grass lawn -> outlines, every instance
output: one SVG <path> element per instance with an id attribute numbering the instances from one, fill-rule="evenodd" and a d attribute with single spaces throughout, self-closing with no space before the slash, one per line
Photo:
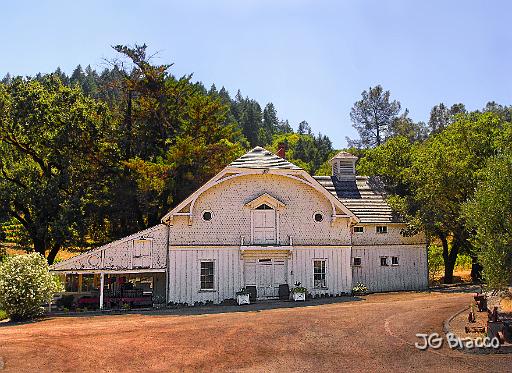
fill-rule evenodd
<path id="1" fill-rule="evenodd" d="M 2 310 L 0 310 L 0 320 L 6 319 L 8 317 L 6 312 Z"/>

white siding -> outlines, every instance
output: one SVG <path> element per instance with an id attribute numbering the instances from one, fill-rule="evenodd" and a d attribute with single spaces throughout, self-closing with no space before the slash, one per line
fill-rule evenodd
<path id="1" fill-rule="evenodd" d="M 235 293 L 242 287 L 241 278 L 241 273 L 242 263 L 240 259 L 239 248 L 235 247 L 225 247 L 221 248 L 170 248 L 169 289 L 169 301 L 176 303 L 185 303 L 192 305 L 196 302 L 205 302 L 209 301 L 218 303 L 225 299 L 231 299 L 235 298 Z M 213 291 L 200 291 L 200 264 L 202 260 L 214 262 L 214 274 L 215 278 Z"/>
<path id="2" fill-rule="evenodd" d="M 352 277 L 353 283 L 361 282 L 367 286 L 371 292 L 407 290 L 420 290 L 428 288 L 428 277 L 426 247 L 423 245 L 390 245 L 386 246 L 354 246 L 352 249 L 352 258 L 357 257 L 361 257 L 361 267 L 352 266 Z M 399 266 L 391 266 L 391 256 L 399 256 Z M 383 256 L 388 256 L 389 266 L 381 266 L 380 258 Z"/>
<path id="3" fill-rule="evenodd" d="M 350 293 L 352 286 L 352 275 L 350 267 L 350 247 L 294 247 L 292 251 L 290 270 L 290 288 L 297 282 L 301 282 L 302 286 L 306 287 L 312 295 L 319 294 L 333 294 Z M 327 272 L 326 270 L 327 289 L 314 289 L 313 272 L 313 261 L 316 259 L 327 261 Z"/>

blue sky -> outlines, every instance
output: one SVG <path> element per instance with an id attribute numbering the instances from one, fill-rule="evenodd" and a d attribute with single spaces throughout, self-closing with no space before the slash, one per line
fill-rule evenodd
<path id="1" fill-rule="evenodd" d="M 451 104 L 462 101 L 470 109 L 482 108 L 489 99 L 508 105 L 512 104 L 512 32 L 510 26 L 511 3 L 494 1 L 318 1 L 295 0 L 181 1 L 4 1 L 1 8 L 2 31 L 0 35 L 0 74 L 31 75 L 37 72 L 51 72 L 58 66 L 70 74 L 77 64 L 88 65 L 101 69 L 105 66 L 103 59 L 115 56 L 110 46 L 116 44 L 147 43 L 151 51 L 159 51 L 157 63 L 174 62 L 173 72 L 177 75 L 192 73 L 208 87 L 214 82 L 219 88 L 223 85 L 234 95 L 238 89 L 263 105 L 270 101 L 274 103 L 281 118 L 287 118 L 294 127 L 302 120 L 307 120 L 315 131 L 329 135 L 338 149 L 345 145 L 345 136 L 355 137 L 349 117 L 350 108 L 365 88 L 380 84 L 410 110 L 411 117 L 416 120 L 427 120 L 431 107 L 440 102 Z"/>

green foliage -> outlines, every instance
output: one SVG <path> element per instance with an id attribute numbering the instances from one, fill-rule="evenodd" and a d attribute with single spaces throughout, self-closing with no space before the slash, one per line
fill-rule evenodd
<path id="1" fill-rule="evenodd" d="M 383 90 L 382 86 L 378 85 L 375 87 L 370 87 L 368 91 L 363 91 L 361 94 L 362 98 L 354 104 L 351 110 L 350 115 L 354 128 L 358 131 L 360 138 L 358 141 L 347 139 L 349 146 L 355 146 L 361 148 L 367 148 L 377 146 L 383 143 L 385 138 L 389 136 L 390 127 L 400 111 L 401 107 L 399 100 L 390 101 L 390 92 Z"/>
<path id="2" fill-rule="evenodd" d="M 510 285 L 512 278 L 512 190 L 510 183 L 512 176 L 512 154 L 509 150 L 490 159 L 480 174 L 481 179 L 476 192 L 472 199 L 464 205 L 464 216 L 469 226 L 475 233 L 472 241 L 478 252 L 478 258 L 483 266 L 483 276 L 488 286 L 494 289 L 502 289 Z"/>
<path id="3" fill-rule="evenodd" d="M 366 294 L 368 291 L 368 287 L 363 283 L 359 282 L 355 284 L 355 285 L 352 289 L 352 293 L 357 295 L 360 294 Z"/>
<path id="4" fill-rule="evenodd" d="M 0 321 L 8 318 L 8 315 L 6 311 L 0 309 Z"/>
<path id="5" fill-rule="evenodd" d="M 462 205 L 473 196 L 478 180 L 479 171 L 490 157 L 510 145 L 511 124 L 504 121 L 502 116 L 492 112 L 459 114 L 454 122 L 450 124 L 442 131 L 432 136 L 426 141 L 413 144 L 405 137 L 401 136 L 392 138 L 379 147 L 367 151 L 365 158 L 360 161 L 358 166 L 359 170 L 367 174 L 381 176 L 391 197 L 388 202 L 410 223 L 410 232 L 415 232 L 419 228 L 424 229 L 428 235 L 438 237 L 443 245 L 443 255 L 445 271 L 445 281 L 451 282 L 457 256 L 460 251 L 471 252 L 471 246 L 469 240 L 470 232 L 467 228 L 462 213 Z M 452 244 L 449 248 L 450 238 Z"/>
<path id="6" fill-rule="evenodd" d="M 50 274 L 47 262 L 44 257 L 37 253 L 32 254 L 12 256 L 0 264 L 0 309 L 3 309 L 9 316 L 14 321 L 29 319 L 41 315 L 44 311 L 42 305 L 51 301 L 55 293 L 63 290 L 59 280 L 56 276 Z"/>
<path id="7" fill-rule="evenodd" d="M 429 280 L 431 284 L 440 276 L 442 272 L 444 267 L 443 262 L 443 248 L 439 246 L 435 245 L 430 245 L 428 248 L 428 262 Z"/>
<path id="8" fill-rule="evenodd" d="M 332 144 L 329 138 L 320 134 L 315 136 L 305 131 L 307 133 L 296 133 L 278 134 L 273 137 L 272 145 L 268 149 L 276 153 L 280 143 L 284 143 L 287 147 L 286 154 L 286 158 L 291 162 L 302 168 L 311 174 L 317 174 L 319 169 L 328 161 L 333 154 Z M 329 168 L 328 174 L 332 173 Z"/>
<path id="9" fill-rule="evenodd" d="M 115 148 L 108 139 L 110 133 L 109 112 L 105 105 L 83 95 L 79 88 L 64 87 L 55 76 L 49 76 L 40 81 L 15 78 L 7 85 L 0 85 L 0 210 L 21 224 L 35 251 L 44 255 L 48 250 L 50 263 L 60 248 L 80 241 L 86 228 L 87 217 L 85 211 L 90 204 L 94 203 L 93 196 L 101 185 L 96 179 L 104 174 Z M 23 236 L 17 243 L 24 244 Z"/>

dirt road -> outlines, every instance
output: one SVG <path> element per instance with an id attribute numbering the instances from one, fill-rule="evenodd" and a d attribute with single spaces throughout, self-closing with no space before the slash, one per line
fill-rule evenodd
<path id="1" fill-rule="evenodd" d="M 397 293 L 369 295 L 362 300 L 318 305 L 314 301 L 303 307 L 268 309 L 253 311 L 249 308 L 208 308 L 181 312 L 177 314 L 139 314 L 75 317 L 58 317 L 28 324 L 0 326 L 0 357 L 4 363 L 6 372 L 77 371 L 245 371 L 249 372 L 288 371 L 392 371 L 396 372 L 415 371 L 447 372 L 456 371 L 512 371 L 512 355 L 472 355 L 450 350 L 446 345 L 440 350 L 419 351 L 413 346 L 418 340 L 416 333 L 442 332 L 442 321 L 470 303 L 471 293 Z M 246 311 L 233 313 L 233 309 Z"/>

